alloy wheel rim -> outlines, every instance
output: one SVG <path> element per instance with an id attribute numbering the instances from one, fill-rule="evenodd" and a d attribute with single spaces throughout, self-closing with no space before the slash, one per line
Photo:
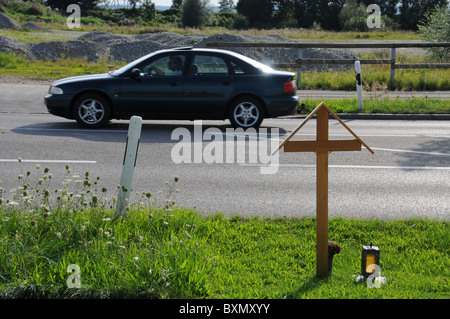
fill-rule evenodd
<path id="1" fill-rule="evenodd" d="M 245 102 L 240 104 L 235 108 L 234 117 L 235 121 L 240 125 L 244 127 L 250 127 L 252 126 L 258 121 L 259 117 L 259 111 L 257 107 L 253 103 L 247 102 Z"/>
<path id="2" fill-rule="evenodd" d="M 103 118 L 105 114 L 105 112 L 103 104 L 97 100 L 93 99 L 89 99 L 82 102 L 78 110 L 78 114 L 81 120 L 86 123 L 91 125 L 99 123 Z"/>

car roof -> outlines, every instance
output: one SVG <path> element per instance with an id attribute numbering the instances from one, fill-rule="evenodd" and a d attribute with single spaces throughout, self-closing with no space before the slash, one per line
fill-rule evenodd
<path id="1" fill-rule="evenodd" d="M 190 47 L 181 47 L 166 49 L 161 50 L 153 52 L 151 53 L 153 54 L 165 52 L 187 51 L 216 53 L 221 53 L 231 55 L 240 56 L 242 55 L 232 51 L 220 49 L 206 48 L 198 48 L 192 47 L 188 46 Z"/>

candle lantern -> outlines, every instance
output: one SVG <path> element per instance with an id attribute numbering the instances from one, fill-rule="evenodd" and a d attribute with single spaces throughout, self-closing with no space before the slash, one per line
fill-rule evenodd
<path id="1" fill-rule="evenodd" d="M 373 246 L 372 242 L 371 241 L 370 246 L 363 246 L 362 252 L 361 263 L 361 274 L 366 278 L 368 277 L 376 271 L 376 267 L 368 267 L 371 265 L 375 265 L 379 267 L 380 254 L 380 250 L 378 246 Z"/>

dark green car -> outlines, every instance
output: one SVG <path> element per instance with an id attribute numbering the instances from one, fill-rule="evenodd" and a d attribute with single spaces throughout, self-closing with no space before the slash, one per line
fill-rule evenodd
<path id="1" fill-rule="evenodd" d="M 256 61 L 239 54 L 223 50 L 180 48 L 154 52 L 135 61 L 118 70 L 104 74 L 80 76 L 63 79 L 53 82 L 44 101 L 50 114 L 76 120 L 82 126 L 92 128 L 103 127 L 110 119 L 129 119 L 134 115 L 140 116 L 144 119 L 169 119 L 176 120 L 215 119 L 229 119 L 234 127 L 258 127 L 264 118 L 281 116 L 294 114 L 298 105 L 294 73 L 278 71 Z"/>

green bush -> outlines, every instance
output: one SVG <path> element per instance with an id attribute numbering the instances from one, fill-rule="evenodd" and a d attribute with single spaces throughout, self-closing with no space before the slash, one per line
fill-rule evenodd
<path id="1" fill-rule="evenodd" d="M 201 27 L 210 23 L 212 16 L 212 8 L 210 5 L 208 0 L 184 0 L 182 7 L 182 11 L 181 18 L 183 26 L 188 27 Z"/>
<path id="2" fill-rule="evenodd" d="M 425 15 L 425 21 L 422 21 L 420 25 L 418 26 L 422 39 L 431 42 L 446 42 L 450 41 L 450 9 L 447 7 L 442 7 L 436 6 L 433 11 L 429 12 Z M 433 58 L 441 59 L 447 61 L 450 59 L 450 48 L 446 47 L 447 48 L 430 48 L 428 49 Z"/>
<path id="3" fill-rule="evenodd" d="M 249 28 L 250 26 L 250 24 L 248 18 L 243 15 L 239 14 L 237 14 L 234 20 L 233 24 L 233 28 L 239 30 L 244 30 Z"/>
<path id="4" fill-rule="evenodd" d="M 344 7 L 341 11 L 339 15 L 340 25 L 341 23 L 342 30 L 347 31 L 367 31 L 366 15 L 367 16 L 366 10 L 366 6 L 362 3 L 358 4 L 355 0 L 347 0 Z"/>

